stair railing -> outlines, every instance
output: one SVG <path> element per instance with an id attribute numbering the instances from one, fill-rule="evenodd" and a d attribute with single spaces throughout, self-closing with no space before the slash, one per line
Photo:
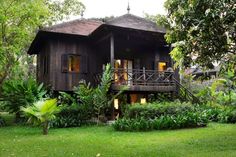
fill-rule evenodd
<path id="1" fill-rule="evenodd" d="M 182 85 L 179 81 L 174 78 L 173 79 L 175 82 L 178 93 L 178 95 L 180 98 L 181 99 L 184 101 L 189 101 L 195 104 L 199 104 L 200 102 L 200 100 L 188 89 Z"/>

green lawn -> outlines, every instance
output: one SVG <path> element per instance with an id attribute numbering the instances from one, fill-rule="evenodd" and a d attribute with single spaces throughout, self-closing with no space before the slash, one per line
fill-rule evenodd
<path id="1" fill-rule="evenodd" d="M 236 156 L 236 125 L 230 124 L 220 124 L 212 123 L 206 128 L 165 131 L 141 132 L 129 133 L 131 132 L 115 132 L 110 126 L 102 127 L 86 127 L 78 128 L 56 129 L 51 129 L 48 136 L 41 135 L 41 129 L 24 126 L 11 126 L 0 128 L 0 156 L 3 157 L 13 156 L 22 157 L 65 157 L 69 156 L 84 157 L 94 157 L 99 153 L 101 157 L 121 157 L 138 157 L 177 156 L 181 157 L 186 156 L 190 157 L 195 156 L 224 157 Z"/>

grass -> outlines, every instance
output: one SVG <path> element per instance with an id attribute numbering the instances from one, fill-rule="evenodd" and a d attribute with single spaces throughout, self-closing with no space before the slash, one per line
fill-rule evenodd
<path id="1" fill-rule="evenodd" d="M 224 157 L 236 156 L 236 124 L 223 124 L 211 123 L 207 128 L 187 129 L 167 131 L 137 132 L 117 132 L 112 129 L 113 128 L 108 126 L 98 127 L 97 126 L 91 127 L 72 128 L 60 129 L 51 129 L 48 136 L 41 135 L 41 128 L 22 126 L 11 126 L 0 128 L 0 156 L 3 157 L 30 157 L 34 156 L 41 157 L 69 157 L 73 156 L 78 157 L 95 157 L 98 153 L 102 157 L 155 157 L 159 156 L 174 157 L 180 157 L 184 156 L 193 157 L 199 156 L 200 157 L 209 156 L 220 157 Z"/>

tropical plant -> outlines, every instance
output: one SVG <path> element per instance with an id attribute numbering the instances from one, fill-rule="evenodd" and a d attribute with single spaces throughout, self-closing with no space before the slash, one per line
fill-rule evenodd
<path id="1" fill-rule="evenodd" d="M 112 102 L 113 104 L 114 99 L 123 93 L 123 91 L 128 87 L 123 87 L 119 92 L 114 95 L 109 95 L 108 92 L 110 88 L 113 77 L 113 73 L 110 64 L 107 64 L 104 72 L 103 73 L 102 77 L 101 82 L 98 86 L 98 87 L 94 89 L 93 98 L 93 102 L 94 106 L 95 114 L 97 117 L 98 123 L 100 118 L 100 117 L 104 117 L 105 112 L 109 107 L 110 109 Z"/>
<path id="2" fill-rule="evenodd" d="M 184 114 L 170 115 L 163 115 L 157 118 L 153 119 L 148 119 L 141 117 L 133 119 L 126 119 L 128 118 L 118 119 L 113 125 L 114 129 L 120 131 L 140 131 L 157 130 L 161 130 L 176 129 L 185 128 L 202 127 L 207 125 L 208 120 L 205 114 L 200 113 L 202 112 L 197 112 L 189 111 Z"/>
<path id="3" fill-rule="evenodd" d="M 93 102 L 94 98 L 94 87 L 93 89 L 90 85 L 90 83 L 87 84 L 83 82 L 79 84 L 79 86 L 74 89 L 75 94 L 77 95 L 77 99 L 79 100 L 79 105 L 78 109 L 82 112 L 84 113 L 84 118 L 88 120 L 88 119 L 92 119 L 91 118 L 94 114 L 94 106 Z"/>
<path id="4" fill-rule="evenodd" d="M 167 30 L 166 38 L 168 43 L 175 44 L 175 48 L 171 53 L 176 62 L 182 62 L 181 65 L 187 66 L 194 62 L 202 66 L 211 67 L 214 61 L 225 61 L 226 57 L 230 54 L 235 54 L 236 44 L 236 33 L 235 35 L 236 27 L 235 28 L 236 20 L 236 15 L 235 0 L 170 0 L 165 1 L 165 7 L 167 10 L 166 26 Z M 232 58 L 227 58 L 230 60 Z"/>
<path id="5" fill-rule="evenodd" d="M 0 97 L 1 100 L 4 101 L 3 106 L 4 110 L 11 113 L 15 113 L 16 117 L 15 116 L 16 121 L 18 121 L 20 117 L 20 107 L 24 107 L 28 105 L 30 105 L 39 100 L 45 97 L 47 91 L 43 85 L 44 84 L 38 84 L 35 79 L 30 78 L 26 80 L 15 80 L 5 81 L 5 82 L 2 88 L 2 94 Z"/>
<path id="6" fill-rule="evenodd" d="M 73 93 L 70 93 L 60 92 L 59 101 L 59 103 L 63 105 L 64 106 L 63 111 L 59 113 L 57 118 L 53 121 L 53 126 L 56 127 L 61 127 L 80 126 L 86 123 L 90 123 L 92 118 L 96 117 L 97 121 L 97 124 L 101 121 L 106 119 L 105 114 L 111 108 L 115 98 L 121 95 L 121 94 L 126 88 L 127 87 L 123 87 L 118 93 L 114 94 L 109 94 L 111 83 L 113 76 L 112 70 L 110 64 L 107 64 L 104 72 L 101 79 L 101 83 L 96 87 L 91 87 L 89 82 L 88 84 L 83 81 L 80 82 L 78 87 L 74 87 Z"/>
<path id="7" fill-rule="evenodd" d="M 12 0 L 0 0 L 1 5 L 0 10 L 0 49 L 0 88 L 5 80 L 11 78 L 15 78 L 19 79 L 19 76 L 27 77 L 27 75 L 32 75 L 30 72 L 31 67 L 35 67 L 33 64 L 33 57 L 27 55 L 25 51 L 27 50 L 30 43 L 34 37 L 36 30 L 44 26 L 48 26 L 62 20 L 67 19 L 73 15 L 80 15 L 81 12 L 84 11 L 85 7 L 80 1 L 76 0 Z"/>
<path id="8" fill-rule="evenodd" d="M 55 114 L 59 112 L 61 107 L 57 106 L 57 99 L 50 99 L 48 100 L 42 100 L 37 102 L 32 105 L 34 106 L 22 107 L 21 109 L 25 114 L 28 118 L 29 116 L 28 122 L 32 123 L 35 125 L 42 125 L 43 127 L 43 134 L 46 135 L 48 134 L 49 124 L 49 122 L 55 118 Z"/>
<path id="9" fill-rule="evenodd" d="M 162 102 L 146 104 L 147 105 L 139 104 L 134 104 L 128 107 L 126 110 L 125 118 L 135 119 L 136 118 L 142 117 L 146 119 L 154 119 L 162 116 L 163 115 L 173 115 L 184 114 L 187 112 L 194 111 L 195 109 L 193 105 L 189 103 L 182 103 L 178 101 L 174 101 L 176 102 Z"/>

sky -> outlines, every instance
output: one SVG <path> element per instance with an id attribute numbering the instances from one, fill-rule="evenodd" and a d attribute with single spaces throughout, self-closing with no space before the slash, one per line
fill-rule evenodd
<path id="1" fill-rule="evenodd" d="M 152 15 L 161 14 L 165 14 L 165 10 L 163 6 L 165 1 L 166 0 L 82 0 L 81 1 L 86 7 L 86 9 L 84 13 L 84 18 L 100 17 L 113 16 L 119 16 L 127 13 L 127 11 L 128 1 L 129 1 L 130 7 L 130 13 L 139 16 L 144 17 L 144 14 L 147 13 Z"/>

